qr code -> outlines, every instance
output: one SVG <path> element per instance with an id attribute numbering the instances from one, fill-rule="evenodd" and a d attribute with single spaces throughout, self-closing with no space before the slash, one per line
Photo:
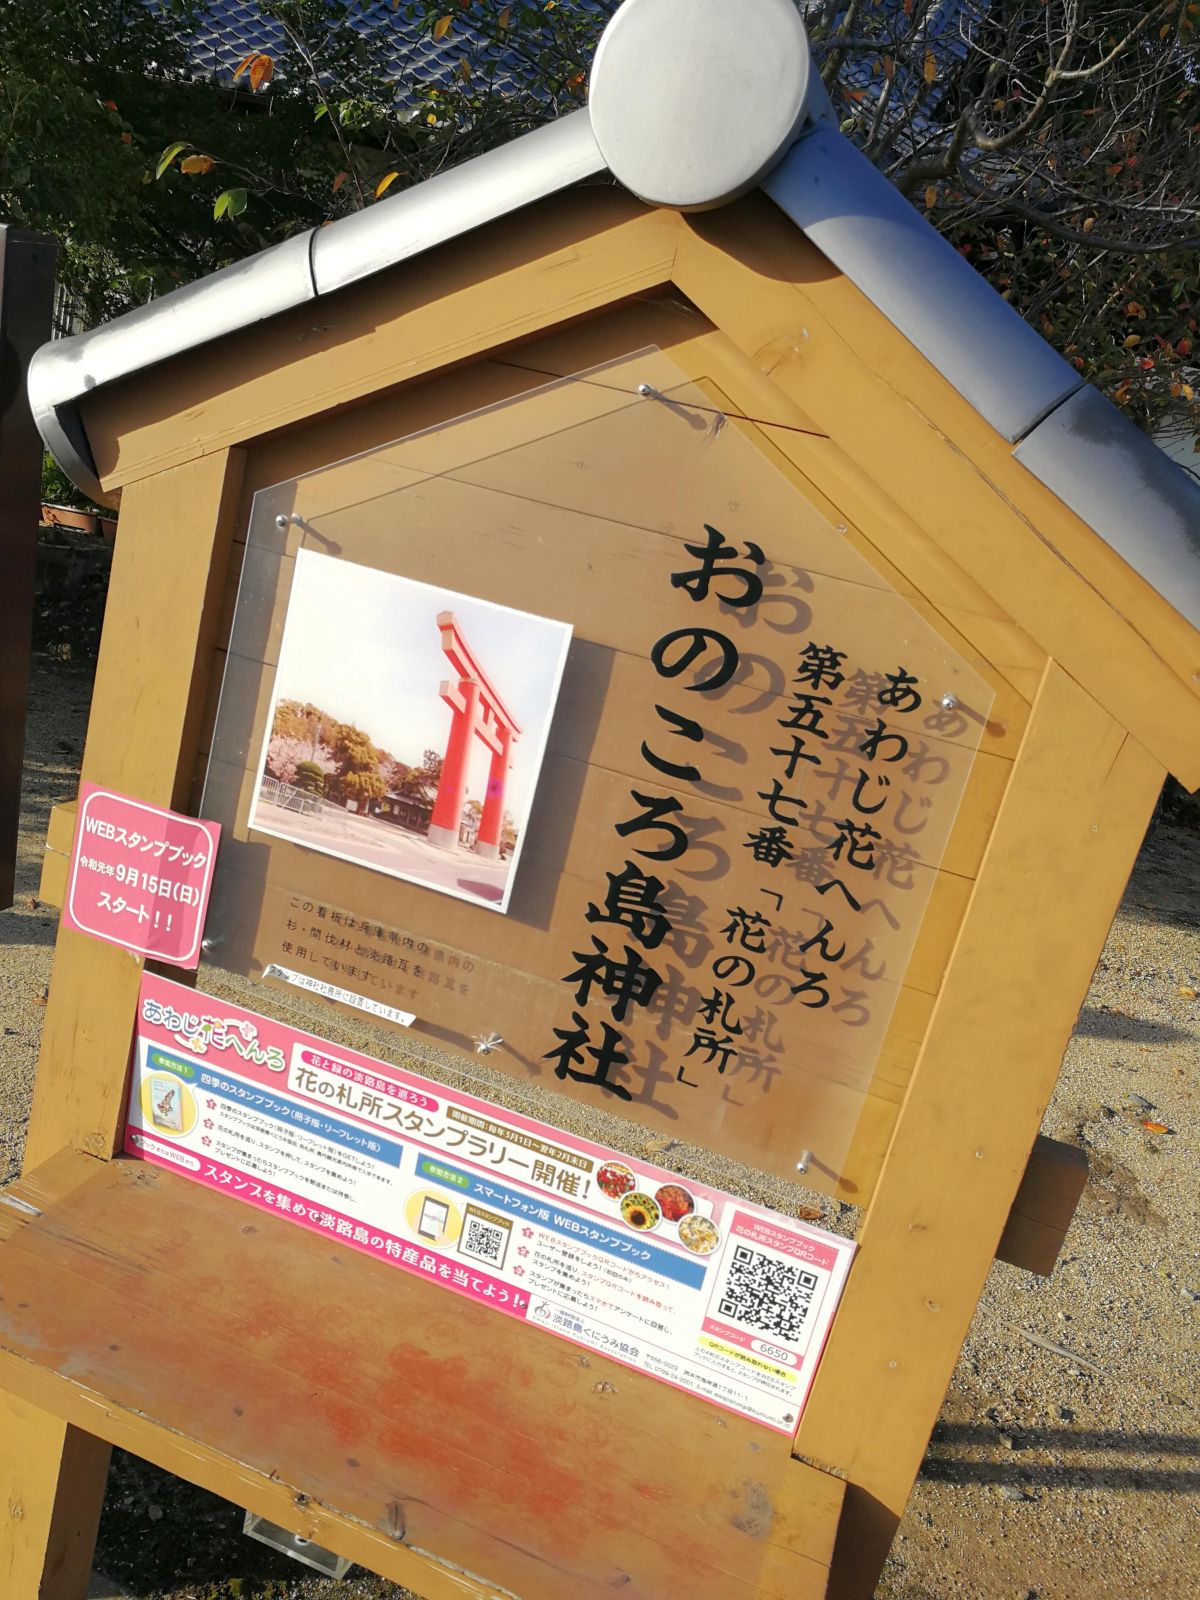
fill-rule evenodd
<path id="1" fill-rule="evenodd" d="M 460 1253 L 498 1267 L 504 1264 L 509 1231 L 503 1226 L 469 1213 L 466 1219 L 466 1227 L 459 1245 Z"/>
<path id="2" fill-rule="evenodd" d="M 796 1342 L 802 1338 L 806 1321 L 813 1305 L 819 1279 L 812 1271 L 738 1244 L 730 1258 L 718 1305 L 719 1313 L 738 1325 L 783 1341 Z"/>

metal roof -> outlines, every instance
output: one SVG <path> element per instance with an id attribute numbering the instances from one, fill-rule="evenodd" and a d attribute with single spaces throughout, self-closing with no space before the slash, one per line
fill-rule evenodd
<path id="1" fill-rule="evenodd" d="M 344 45 L 346 33 L 353 34 L 362 68 L 378 78 L 393 83 L 401 101 L 415 89 L 448 82 L 458 70 L 464 55 L 484 66 L 495 87 L 505 93 L 527 88 L 537 80 L 536 67 L 517 44 L 487 43 L 464 17 L 461 31 L 452 28 L 443 40 L 434 40 L 424 22 L 425 8 L 394 4 L 392 0 L 327 0 L 323 28 L 313 10 L 306 13 L 306 42 L 311 46 L 318 73 L 332 44 Z M 269 54 L 284 74 L 291 47 L 284 23 L 264 9 L 261 0 L 199 0 L 183 18 L 157 0 L 142 0 L 146 7 L 160 16 L 182 45 L 193 77 L 230 83 L 238 66 L 251 54 Z M 612 13 L 619 0 L 570 0 L 570 9 L 604 19 Z M 453 0 L 447 0 L 446 12 L 457 10 Z"/>
<path id="2" fill-rule="evenodd" d="M 607 28 L 596 72 L 607 58 L 621 63 L 615 81 L 591 82 L 611 129 L 624 101 L 631 126 L 643 128 L 645 143 L 609 140 L 603 155 L 587 110 L 577 111 L 355 215 L 287 241 L 88 332 L 43 346 L 30 366 L 29 398 L 43 438 L 63 468 L 87 494 L 103 497 L 78 409 L 79 398 L 95 389 L 352 283 L 604 170 L 644 197 L 686 168 L 689 205 L 719 205 L 756 183 L 1015 449 L 1015 458 L 1071 508 L 1193 626 L 1200 626 L 1200 486 L 1095 389 L 1091 389 L 832 125 L 818 75 L 808 71 L 802 24 L 791 0 L 738 0 L 738 28 L 729 29 L 728 0 L 626 0 Z M 756 141 L 744 138 L 745 105 L 780 92 L 774 73 L 779 58 L 793 62 L 802 114 L 778 120 L 780 146 L 766 165 Z M 744 145 L 744 165 L 729 156 Z"/>

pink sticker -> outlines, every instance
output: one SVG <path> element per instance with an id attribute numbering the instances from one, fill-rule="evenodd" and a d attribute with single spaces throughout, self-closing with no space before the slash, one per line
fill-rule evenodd
<path id="1" fill-rule="evenodd" d="M 188 969 L 198 967 L 203 926 L 212 882 L 221 825 L 181 815 L 84 782 L 81 787 L 78 815 L 62 922 L 65 926 L 144 956 Z"/>

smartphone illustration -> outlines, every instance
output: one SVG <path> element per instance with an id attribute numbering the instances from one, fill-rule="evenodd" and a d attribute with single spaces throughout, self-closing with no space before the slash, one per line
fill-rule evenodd
<path id="1" fill-rule="evenodd" d="M 440 1239 L 445 1233 L 449 1217 L 449 1208 L 447 1203 L 428 1196 L 423 1202 L 418 1223 L 417 1231 L 420 1236 L 433 1240 Z"/>

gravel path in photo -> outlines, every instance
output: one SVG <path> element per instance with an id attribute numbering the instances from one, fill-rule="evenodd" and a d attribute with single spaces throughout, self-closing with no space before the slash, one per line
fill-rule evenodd
<path id="1" fill-rule="evenodd" d="M 1200 1245 L 1197 1086 L 1200 1081 L 1200 835 L 1162 820 L 1152 826 L 1097 969 L 1043 1126 L 1047 1134 L 1086 1150 L 1090 1179 L 1055 1272 L 1045 1280 L 1000 1263 L 993 1266 L 876 1600 L 1190 1600 L 1200 1592 L 1200 1338 Z M 165 1600 L 402 1600 L 407 1592 L 355 1569 L 340 1583 L 316 1575 L 242 1536 L 240 1510 L 119 1452 L 114 1457 L 96 1562 L 111 1582 L 95 1592 Z M 36 899 L 49 807 L 76 790 L 91 679 L 82 667 L 34 658 L 16 906 L 0 914 L 0 1185 L 19 1170 L 58 915 Z M 643 1154 L 727 1188 L 741 1182 L 755 1201 L 793 1210 L 799 1190 L 759 1175 L 747 1178 L 713 1157 L 658 1140 Z M 575 1107 L 563 1120 L 605 1143 L 613 1136 L 604 1120 Z M 825 1202 L 828 1222 L 844 1232 L 855 1219 Z"/>

